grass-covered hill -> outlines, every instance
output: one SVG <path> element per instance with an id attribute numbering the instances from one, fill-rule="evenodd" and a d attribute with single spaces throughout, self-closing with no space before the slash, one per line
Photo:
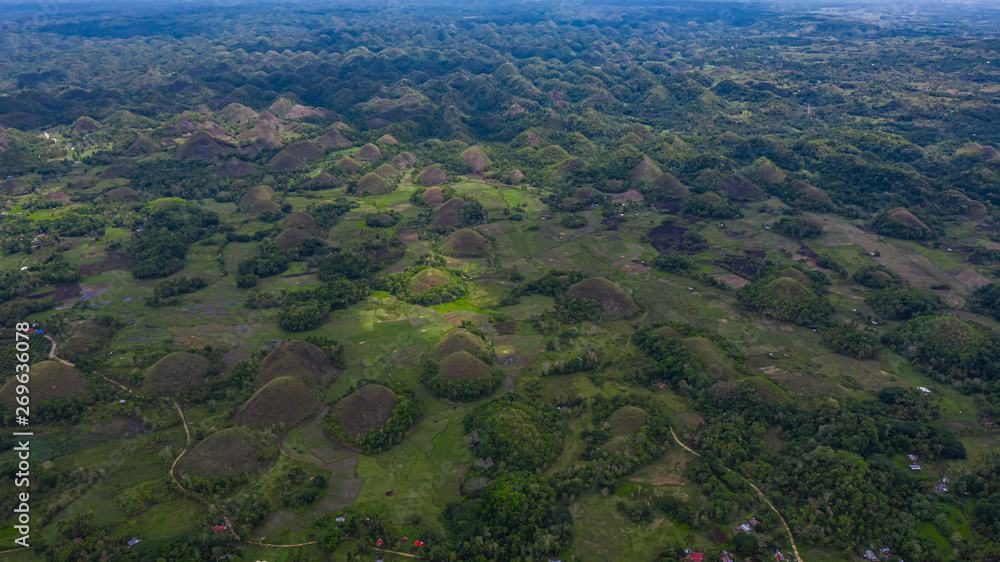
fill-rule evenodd
<path id="1" fill-rule="evenodd" d="M 603 278 L 593 277 L 572 285 L 566 290 L 566 297 L 570 299 L 586 299 L 596 301 L 604 313 L 611 317 L 622 318 L 633 316 L 638 312 L 639 308 L 631 297 L 617 285 L 613 282 Z"/>
<path id="2" fill-rule="evenodd" d="M 347 437 L 353 439 L 372 430 L 381 430 L 388 421 L 396 404 L 396 395 L 388 388 L 374 384 L 364 386 L 360 389 L 338 401 L 331 410 L 332 414 L 336 416 Z"/>
<path id="3" fill-rule="evenodd" d="M 261 438 L 245 428 L 229 428 L 211 434 L 188 451 L 177 465 L 175 471 L 181 479 L 194 478 L 230 478 L 257 474 L 265 469 L 272 460 L 273 448 L 261 442 Z"/>
<path id="4" fill-rule="evenodd" d="M 333 374 L 333 367 L 327 354 L 317 346 L 304 341 L 295 340 L 281 344 L 267 355 L 260 363 L 259 369 L 253 380 L 255 388 L 261 388 L 273 380 L 285 376 L 295 377 L 311 387 L 318 387 L 324 383 L 328 376 Z"/>
<path id="5" fill-rule="evenodd" d="M 157 393 L 166 393 L 181 392 L 203 384 L 206 376 L 210 373 L 213 367 L 209 359 L 201 355 L 185 352 L 175 352 L 167 355 L 146 369 L 143 379 L 143 387 Z"/>
<path id="6" fill-rule="evenodd" d="M 321 402 L 316 390 L 312 388 L 300 378 L 292 375 L 288 375 L 274 378 L 254 393 L 236 412 L 233 418 L 235 424 L 256 429 L 265 429 L 277 425 L 293 425 L 315 414 L 318 410 Z"/>
<path id="7" fill-rule="evenodd" d="M 35 403 L 40 405 L 46 401 L 60 401 L 85 398 L 89 391 L 89 387 L 86 379 L 74 368 L 56 361 L 44 361 L 34 365 L 31 370 L 29 391 L 32 399 Z M 20 403 L 17 398 L 25 393 L 18 391 L 19 381 L 11 378 L 0 389 L 0 398 L 6 411 L 13 412 Z"/>

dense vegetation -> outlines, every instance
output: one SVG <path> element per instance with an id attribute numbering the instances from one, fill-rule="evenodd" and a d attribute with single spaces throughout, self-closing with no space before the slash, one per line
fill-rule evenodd
<path id="1" fill-rule="evenodd" d="M 17 549 L 15 478 L 0 479 L 6 554 L 23 560 L 365 560 L 413 557 L 429 560 L 657 560 L 781 558 L 853 560 L 869 549 L 882 558 L 922 562 L 1000 559 L 1000 464 L 995 420 L 1000 419 L 1000 248 L 1000 115 L 996 110 L 998 10 L 985 4 L 825 5 L 821 11 L 780 4 L 697 2 L 678 4 L 401 3 L 119 7 L 61 3 L 57 13 L 14 3 L 0 15 L 0 413 L 7 428 L 31 430 L 31 550 Z M 18 438 L 0 439 L 0 464 L 16 469 Z M 18 411 L 30 391 L 30 417 Z"/>

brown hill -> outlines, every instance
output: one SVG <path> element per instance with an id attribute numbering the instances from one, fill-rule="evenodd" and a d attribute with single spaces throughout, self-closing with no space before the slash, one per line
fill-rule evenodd
<path id="1" fill-rule="evenodd" d="M 391 164 L 401 170 L 412 167 L 417 160 L 416 156 L 409 152 L 401 152 L 391 159 Z"/>
<path id="2" fill-rule="evenodd" d="M 488 366 L 479 359 L 466 351 L 457 351 L 443 358 L 439 363 L 439 376 L 446 379 L 459 380 L 474 380 L 487 378 L 491 376 L 492 372 L 489 366 Z"/>
<path id="3" fill-rule="evenodd" d="M 988 210 L 984 204 L 976 200 L 971 199 L 962 193 L 956 190 L 946 190 L 941 193 L 940 200 L 940 206 L 944 214 L 960 214 L 969 215 L 973 217 L 982 217 L 988 214 Z"/>
<path id="4" fill-rule="evenodd" d="M 246 208 L 260 201 L 269 200 L 275 193 L 271 187 L 267 185 L 259 185 L 252 188 L 241 197 L 239 201 L 238 206 L 242 208 Z"/>
<path id="5" fill-rule="evenodd" d="M 309 418 L 317 413 L 322 404 L 319 394 L 300 379 L 291 375 L 276 377 L 261 388 L 239 408 L 233 417 L 234 424 L 255 429 L 265 429 L 278 425 L 290 426 Z"/>
<path id="6" fill-rule="evenodd" d="M 116 179 L 126 174 L 126 173 L 133 168 L 131 162 L 126 161 L 124 162 L 118 163 L 108 166 L 97 175 L 97 178 L 102 179 Z"/>
<path id="7" fill-rule="evenodd" d="M 775 184 L 783 183 L 786 179 L 786 174 L 777 167 L 774 163 L 769 160 L 765 159 L 758 168 L 757 173 L 757 178 L 761 181 L 766 183 Z"/>
<path id="8" fill-rule="evenodd" d="M 663 173 L 657 164 L 644 154 L 642 160 L 630 171 L 630 179 L 634 182 L 640 182 L 651 181 L 655 179 Z"/>
<path id="9" fill-rule="evenodd" d="M 344 156 L 335 163 L 334 167 L 343 172 L 352 173 L 356 173 L 361 170 L 361 165 L 354 159 L 348 156 Z"/>
<path id="10" fill-rule="evenodd" d="M 48 192 L 42 199 L 42 201 L 54 201 L 67 202 L 71 201 L 71 197 L 67 194 L 61 191 L 56 190 Z"/>
<path id="11" fill-rule="evenodd" d="M 268 448 L 260 445 L 247 428 L 236 427 L 224 429 L 213 434 L 200 442 L 178 461 L 175 472 L 182 479 L 194 477 L 207 478 L 211 477 L 228 478 L 253 475 L 263 471 L 269 464 Z"/>
<path id="12" fill-rule="evenodd" d="M 262 111 L 259 116 L 259 120 L 270 124 L 276 127 L 280 127 L 284 125 L 284 123 L 270 111 Z"/>
<path id="13" fill-rule="evenodd" d="M 378 139 L 377 139 L 376 143 L 381 144 L 389 144 L 394 145 L 400 143 L 394 137 L 388 134 L 384 134 Z"/>
<path id="14" fill-rule="evenodd" d="M 234 156 L 228 160 L 225 164 L 217 167 L 214 172 L 216 176 L 227 178 L 244 176 L 253 174 L 255 171 L 255 165 L 241 160 Z"/>
<path id="15" fill-rule="evenodd" d="M 306 162 L 288 153 L 283 152 L 279 152 L 267 162 L 267 166 L 272 170 L 279 172 L 288 171 L 293 171 L 305 169 L 309 166 L 306 163 Z"/>
<path id="16" fill-rule="evenodd" d="M 793 268 L 785 268 L 779 275 L 782 277 L 786 277 L 794 280 L 807 287 L 811 287 L 812 281 L 800 270 Z"/>
<path id="17" fill-rule="evenodd" d="M 891 210 L 889 214 L 889 221 L 901 224 L 911 228 L 917 228 L 923 230 L 930 231 L 929 227 L 919 219 L 907 210 L 901 207 L 896 208 Z"/>
<path id="18" fill-rule="evenodd" d="M 353 156 L 355 160 L 370 161 L 382 160 L 382 154 L 380 149 L 375 144 L 368 143 L 361 147 Z"/>
<path id="19" fill-rule="evenodd" d="M 383 164 L 376 169 L 374 173 L 386 179 L 389 179 L 395 176 L 399 173 L 398 169 L 394 166 L 390 164 Z"/>
<path id="20" fill-rule="evenodd" d="M 237 103 L 231 103 L 222 109 L 220 113 L 226 117 L 231 122 L 242 127 L 258 119 L 258 114 L 252 109 L 244 105 Z"/>
<path id="21" fill-rule="evenodd" d="M 433 287 L 444 285 L 450 283 L 450 277 L 445 273 L 435 268 L 427 268 L 419 272 L 411 278 L 410 283 L 411 293 L 417 294 L 425 291 Z"/>
<path id="22" fill-rule="evenodd" d="M 792 191 L 799 193 L 797 204 L 804 205 L 808 207 L 824 208 L 832 205 L 832 201 L 828 195 L 822 190 L 811 185 L 803 181 L 794 181 L 791 186 Z"/>
<path id="23" fill-rule="evenodd" d="M 0 183 L 0 190 L 7 194 L 21 194 L 26 186 L 28 186 L 29 183 L 19 178 L 14 178 L 1 182 Z"/>
<path id="24" fill-rule="evenodd" d="M 454 197 L 443 204 L 434 211 L 435 217 L 431 224 L 432 227 L 443 227 L 456 226 L 461 223 L 461 211 L 464 201 L 460 198 Z"/>
<path id="25" fill-rule="evenodd" d="M 336 126 L 325 133 L 316 140 L 316 143 L 323 148 L 328 150 L 333 149 L 340 149 L 348 147 L 352 145 L 351 141 L 346 138 Z"/>
<path id="26" fill-rule="evenodd" d="M 184 352 L 175 352 L 167 355 L 145 370 L 143 382 L 143 388 L 158 393 L 172 393 L 184 391 L 194 386 L 202 385 L 212 366 L 210 361 L 202 355 Z"/>
<path id="27" fill-rule="evenodd" d="M 279 234 L 275 239 L 275 245 L 281 250 L 289 250 L 297 247 L 303 242 L 313 238 L 313 236 L 301 228 L 288 228 Z"/>
<path id="28" fill-rule="evenodd" d="M 383 386 L 375 384 L 368 384 L 338 401 L 333 407 L 331 412 L 336 418 L 338 423 L 350 439 L 354 439 L 372 430 L 380 430 L 387 424 L 396 405 L 396 396 L 393 391 Z"/>
<path id="29" fill-rule="evenodd" d="M 277 148 L 282 146 L 281 135 L 276 125 L 268 120 L 261 118 L 252 128 L 236 136 L 237 140 L 257 144 L 270 148 Z"/>
<path id="30" fill-rule="evenodd" d="M 339 180 L 334 176 L 326 172 L 322 172 L 313 178 L 303 183 L 302 186 L 306 188 L 315 190 L 339 187 L 341 185 Z"/>
<path id="31" fill-rule="evenodd" d="M 665 199 L 684 199 L 690 195 L 690 189 L 669 172 L 665 172 L 652 181 L 652 185 L 654 189 L 659 191 Z"/>
<path id="32" fill-rule="evenodd" d="M 437 187 L 429 187 L 422 193 L 422 198 L 425 203 L 431 206 L 436 206 L 441 205 L 443 198 L 443 194 L 441 188 Z"/>
<path id="33" fill-rule="evenodd" d="M 289 154 L 305 162 L 311 162 L 323 156 L 323 151 L 318 145 L 307 140 L 303 140 L 287 146 L 280 152 Z"/>
<path id="34" fill-rule="evenodd" d="M 521 182 L 524 178 L 524 174 L 518 169 L 511 169 L 507 174 L 508 181 L 513 184 Z"/>
<path id="35" fill-rule="evenodd" d="M 211 159 L 233 152 L 233 148 L 221 144 L 205 131 L 198 131 L 191 136 L 186 142 L 177 149 L 176 158 L 181 159 Z"/>
<path id="36" fill-rule="evenodd" d="M 276 212 L 280 210 L 280 205 L 270 200 L 262 200 L 254 203 L 247 208 L 245 212 L 248 216 L 255 217 L 267 212 Z"/>
<path id="37" fill-rule="evenodd" d="M 264 358 L 261 362 L 257 374 L 254 379 L 254 388 L 261 388 L 272 380 L 282 376 L 291 375 L 299 378 L 313 388 L 322 388 L 324 380 L 328 375 L 334 372 L 328 356 L 323 350 L 312 344 L 303 341 L 293 340 L 282 344 Z"/>
<path id="38" fill-rule="evenodd" d="M 479 146 L 471 146 L 462 152 L 462 159 L 468 167 L 471 174 L 482 174 L 491 162 Z"/>
<path id="39" fill-rule="evenodd" d="M 420 185 L 429 187 L 438 185 L 447 180 L 447 175 L 442 169 L 437 166 L 432 165 L 426 167 L 417 174 L 416 179 Z"/>
<path id="40" fill-rule="evenodd" d="M 123 153 L 126 156 L 132 157 L 148 155 L 157 152 L 162 148 L 160 144 L 154 141 L 144 134 L 138 134 L 133 142 Z"/>
<path id="41" fill-rule="evenodd" d="M 567 299 L 580 298 L 594 300 L 599 303 L 603 312 L 611 319 L 626 318 L 634 315 L 639 309 L 632 298 L 616 284 L 606 279 L 598 277 L 591 277 L 569 287 L 566 294 Z"/>
<path id="42" fill-rule="evenodd" d="M 138 195 L 138 191 L 126 186 L 119 186 L 108 191 L 102 194 L 106 201 L 126 201 L 135 199 Z"/>
<path id="43" fill-rule="evenodd" d="M 368 172 L 358 181 L 357 188 L 358 193 L 365 195 L 380 195 L 392 191 L 393 186 L 382 177 L 372 172 Z"/>
<path id="44" fill-rule="evenodd" d="M 760 188 L 742 176 L 737 174 L 733 174 L 715 185 L 717 191 L 726 195 L 735 200 L 742 201 L 759 201 L 765 199 L 765 194 Z"/>
<path id="45" fill-rule="evenodd" d="M 397 223 L 397 219 L 391 215 L 384 213 L 376 213 L 373 218 L 376 227 L 387 228 L 392 226 Z M 366 217 L 366 224 L 368 219 Z"/>
<path id="46" fill-rule="evenodd" d="M 480 338 L 461 328 L 455 328 L 450 331 L 430 349 L 430 358 L 438 362 L 445 357 L 459 351 L 464 351 L 478 357 L 486 353 L 488 349 L 486 345 Z"/>
<path id="47" fill-rule="evenodd" d="M 72 126 L 72 131 L 74 135 L 86 134 L 100 129 L 101 125 L 95 120 L 87 116 L 81 116 L 75 120 Z"/>
<path id="48" fill-rule="evenodd" d="M 76 397 L 81 397 L 89 393 L 89 387 L 87 381 L 74 368 L 59 362 L 50 360 L 40 362 L 31 366 L 29 387 L 32 404 L 40 404 L 46 400 L 65 400 Z M 12 376 L 0 390 L 0 402 L 9 413 L 13 413 L 17 405 L 17 387 L 20 383 Z"/>
<path id="49" fill-rule="evenodd" d="M 299 228 L 307 232 L 312 232 L 315 228 L 315 219 L 310 214 L 300 211 L 296 211 L 291 213 L 280 222 L 279 225 L 282 229 Z"/>
<path id="50" fill-rule="evenodd" d="M 478 232 L 472 229 L 467 228 L 463 228 L 450 233 L 441 243 L 441 247 L 445 254 L 456 256 L 474 256 L 481 255 L 490 242 Z"/>

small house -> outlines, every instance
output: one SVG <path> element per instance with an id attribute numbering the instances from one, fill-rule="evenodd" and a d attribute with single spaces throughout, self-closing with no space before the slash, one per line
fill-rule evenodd
<path id="1" fill-rule="evenodd" d="M 908 466 L 911 471 L 918 471 L 922 470 L 922 467 L 920 465 L 916 464 L 912 464 Z"/>
<path id="2" fill-rule="evenodd" d="M 942 483 L 937 485 L 936 486 L 936 490 L 939 492 L 943 493 L 947 493 L 948 491 L 947 485 Z"/>
<path id="3" fill-rule="evenodd" d="M 752 529 L 750 525 L 746 523 L 739 525 L 739 531 L 741 531 L 745 533 L 749 533 L 753 530 Z"/>
<path id="4" fill-rule="evenodd" d="M 925 394 L 929 394 L 932 392 L 926 387 L 922 386 L 918 386 L 917 389 L 921 392 Z"/>
<path id="5" fill-rule="evenodd" d="M 141 541 L 136 537 L 132 537 L 127 543 L 128 546 L 131 547 L 135 545 Z"/>
<path id="6" fill-rule="evenodd" d="M 776 548 L 774 556 L 775 560 L 776 560 L 780 561 L 785 559 L 784 555 L 778 550 Z"/>
<path id="7" fill-rule="evenodd" d="M 213 534 L 217 534 L 226 530 L 227 528 L 225 524 L 219 524 L 221 525 L 217 525 L 213 526 Z"/>
<path id="8" fill-rule="evenodd" d="M 732 557 L 728 552 L 724 550 L 721 554 L 720 557 L 721 562 L 734 562 L 733 558 Z"/>
<path id="9" fill-rule="evenodd" d="M 704 557 L 703 553 L 695 552 L 690 552 L 685 560 L 692 562 L 702 562 Z"/>
<path id="10" fill-rule="evenodd" d="M 890 553 L 890 549 L 886 548 L 881 548 L 880 550 L 880 554 L 888 560 L 888 558 L 889 560 L 891 555 Z"/>
<path id="11" fill-rule="evenodd" d="M 917 461 L 917 456 L 913 454 L 907 454 L 907 458 L 911 461 Z"/>
<path id="12" fill-rule="evenodd" d="M 865 550 L 863 556 L 866 559 L 872 561 L 876 561 L 877 557 L 876 556 L 872 550 Z"/>

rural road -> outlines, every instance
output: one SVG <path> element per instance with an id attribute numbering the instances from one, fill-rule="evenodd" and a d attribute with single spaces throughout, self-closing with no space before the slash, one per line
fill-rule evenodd
<path id="1" fill-rule="evenodd" d="M 176 465 L 186 452 L 186 446 L 172 463 L 169 472 L 170 477 L 179 488 L 188 496 L 198 499 L 204 503 L 213 511 L 216 509 L 214 505 L 196 495 L 189 492 L 174 475 L 174 469 Z M 182 410 L 178 403 L 175 400 L 174 405 L 180 415 L 186 435 L 186 443 L 190 446 L 191 437 L 187 422 Z M 232 523 L 224 513 L 223 517 L 227 530 L 238 540 L 242 540 L 236 532 Z"/>
<path id="2" fill-rule="evenodd" d="M 56 356 L 57 343 L 51 335 L 46 334 L 43 336 L 51 342 L 51 347 L 48 356 L 51 359 L 56 360 L 65 365 L 73 367 L 75 364 L 60 358 Z M 118 386 L 133 396 L 134 394 L 131 389 L 122 384 L 115 381 L 102 374 L 101 373 L 102 378 L 109 382 Z"/>
<path id="3" fill-rule="evenodd" d="M 187 495 L 198 498 L 185 489 L 174 475 L 174 470 L 177 464 L 187 451 L 187 446 L 190 446 L 191 440 L 191 436 L 187 422 L 183 412 L 179 404 L 175 400 L 174 405 L 180 415 L 186 436 L 186 446 L 177 457 L 173 461 L 169 470 L 169 475 L 176 485 Z M 50 335 L 46 333 L 44 337 L 50 341 L 51 346 L 48 357 L 69 366 L 74 366 L 74 363 L 69 362 L 56 356 L 57 341 Z M 229 531 L 237 540 L 241 540 L 227 516 L 223 515 L 223 518 Z M 101 374 L 102 378 L 109 382 L 118 386 L 133 396 L 134 394 L 131 389 Z M 215 506 L 201 499 L 211 510 L 215 511 Z"/>
<path id="4" fill-rule="evenodd" d="M 796 560 L 804 562 L 799 554 L 792 534 L 790 528 L 781 514 L 766 496 L 755 484 L 744 478 L 749 485 L 755 490 L 777 516 L 785 529 L 788 535 L 793 552 Z M 670 427 L 671 434 L 676 443 L 684 449 L 694 455 L 699 457 L 702 456 L 680 441 L 672 427 Z M 723 466 L 727 471 L 732 472 L 729 468 Z"/>

